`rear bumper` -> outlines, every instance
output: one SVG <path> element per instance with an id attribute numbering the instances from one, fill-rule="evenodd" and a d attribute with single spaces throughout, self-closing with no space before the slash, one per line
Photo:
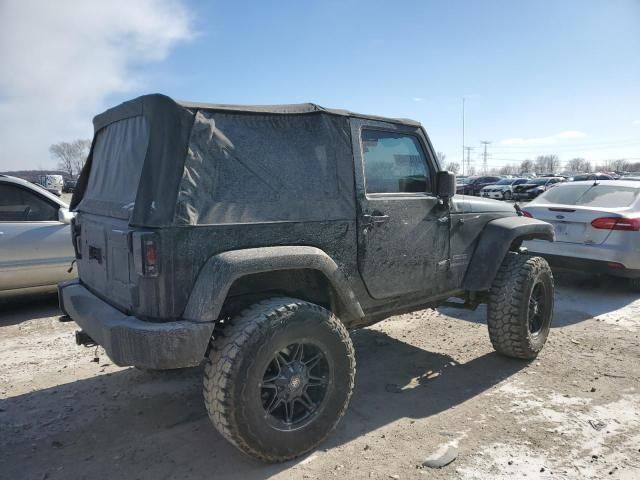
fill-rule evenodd
<path id="1" fill-rule="evenodd" d="M 523 245 L 531 252 L 537 255 L 554 257 L 575 259 L 577 261 L 583 260 L 588 264 L 597 265 L 598 261 L 602 264 L 613 263 L 617 263 L 624 266 L 624 270 L 635 271 L 640 271 L 640 249 L 638 245 L 630 242 L 622 243 L 610 235 L 608 239 L 604 243 L 598 244 L 588 244 L 570 243 L 558 241 L 552 243 L 535 240 L 526 241 Z"/>
<path id="2" fill-rule="evenodd" d="M 60 307 L 63 312 L 68 315 L 98 344 L 104 348 L 113 362 L 120 366 L 135 366 L 152 369 L 165 369 L 180 368 L 198 365 L 204 357 L 214 327 L 213 323 L 200 323 L 188 321 L 148 322 L 123 313 L 97 297 L 82 285 L 79 280 L 74 280 L 62 283 L 58 286 Z"/>

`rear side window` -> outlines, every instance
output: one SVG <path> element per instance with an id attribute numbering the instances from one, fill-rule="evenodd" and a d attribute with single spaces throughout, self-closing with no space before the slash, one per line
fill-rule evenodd
<path id="1" fill-rule="evenodd" d="M 362 139 L 365 173 L 366 193 L 424 193 L 430 190 L 430 177 L 425 158 L 417 138 L 411 135 L 392 132 L 372 130 L 362 130 Z"/>
<path id="2" fill-rule="evenodd" d="M 556 204 L 616 208 L 629 206 L 637 199 L 640 189 L 614 185 L 568 185 L 551 189 L 546 193 L 535 201 L 535 203 L 552 203 Z"/>
<path id="3" fill-rule="evenodd" d="M 9 222 L 58 221 L 58 208 L 37 195 L 25 189 L 12 185 L 4 184 L 0 184 L 0 221 Z"/>
<path id="4" fill-rule="evenodd" d="M 141 115 L 114 122 L 101 130 L 97 135 L 93 149 L 93 156 L 87 189 L 79 208 L 82 209 L 82 203 L 91 203 L 106 214 L 114 209 L 126 211 L 130 210 L 135 200 L 149 140 L 149 129 L 145 119 Z"/>

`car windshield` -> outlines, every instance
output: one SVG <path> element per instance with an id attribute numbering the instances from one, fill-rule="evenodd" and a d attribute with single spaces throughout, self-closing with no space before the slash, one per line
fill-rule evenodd
<path id="1" fill-rule="evenodd" d="M 458 179 L 457 183 L 460 184 L 465 185 L 470 183 L 478 177 L 465 177 L 467 178 Z"/>
<path id="2" fill-rule="evenodd" d="M 574 177 L 573 176 L 573 181 L 583 181 L 595 179 L 611 179 L 613 178 L 608 175 L 600 174 L 586 174 L 582 175 L 578 175 Z"/>
<path id="3" fill-rule="evenodd" d="M 550 180 L 547 178 L 539 178 L 541 179 L 537 179 L 531 180 L 527 182 L 528 184 L 539 185 L 544 185 Z"/>
<path id="4" fill-rule="evenodd" d="M 494 185 L 510 185 L 515 182 L 515 179 L 503 179 L 499 181 Z"/>
<path id="5" fill-rule="evenodd" d="M 629 187 L 614 185 L 590 184 L 586 185 L 564 185 L 559 188 L 553 188 L 531 203 L 542 204 L 555 204 L 612 208 L 629 206 L 635 201 L 640 192 L 640 188 Z"/>

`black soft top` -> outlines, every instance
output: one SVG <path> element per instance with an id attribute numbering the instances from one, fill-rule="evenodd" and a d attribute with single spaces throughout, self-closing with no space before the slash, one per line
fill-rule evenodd
<path id="1" fill-rule="evenodd" d="M 365 115 L 343 110 L 325 108 L 311 103 L 287 105 L 226 105 L 175 101 L 165 95 L 153 94 L 139 97 L 109 109 L 94 118 L 94 137 L 90 154 L 78 182 L 71 204 L 73 210 L 129 220 L 131 225 L 152 226 L 287 221 L 315 221 L 354 218 L 353 160 L 350 118 L 367 119 L 419 130 L 420 123 L 412 120 Z"/>
<path id="2" fill-rule="evenodd" d="M 101 128 L 114 121 L 114 117 L 122 118 L 123 114 L 141 111 L 144 104 L 156 100 L 160 101 L 167 100 L 192 111 L 197 110 L 222 111 L 252 114 L 250 113 L 285 115 L 293 115 L 317 113 L 325 113 L 334 115 L 375 120 L 417 127 L 421 125 L 419 121 L 403 118 L 397 118 L 357 113 L 342 109 L 327 108 L 313 103 L 267 105 L 253 105 L 219 104 L 185 101 L 176 101 L 162 94 L 149 94 L 132 99 L 95 116 L 93 120 L 94 128 L 96 132 Z"/>

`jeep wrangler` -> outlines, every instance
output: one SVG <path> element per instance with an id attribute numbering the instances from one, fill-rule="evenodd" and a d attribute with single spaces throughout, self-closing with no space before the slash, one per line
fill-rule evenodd
<path id="1" fill-rule="evenodd" d="M 520 245 L 527 239 L 554 240 L 550 224 L 524 217 L 510 204 L 475 197 L 455 196 L 455 175 L 442 170 L 425 130 L 415 121 L 358 114 L 311 105 L 247 106 L 183 103 L 158 94 L 139 97 L 95 116 L 92 148 L 75 190 L 71 206 L 77 214 L 71 227 L 79 278 L 59 285 L 60 309 L 81 327 L 75 338 L 81 344 L 100 344 L 116 365 L 155 369 L 174 369 L 204 364 L 204 399 L 210 419 L 221 434 L 243 452 L 267 462 L 285 461 L 306 453 L 323 441 L 345 413 L 354 386 L 355 356 L 348 330 L 368 326 L 389 316 L 445 304 L 472 308 L 486 302 L 489 337 L 496 351 L 513 358 L 532 359 L 541 351 L 549 333 L 553 309 L 553 276 L 545 260 L 527 255 Z"/>

